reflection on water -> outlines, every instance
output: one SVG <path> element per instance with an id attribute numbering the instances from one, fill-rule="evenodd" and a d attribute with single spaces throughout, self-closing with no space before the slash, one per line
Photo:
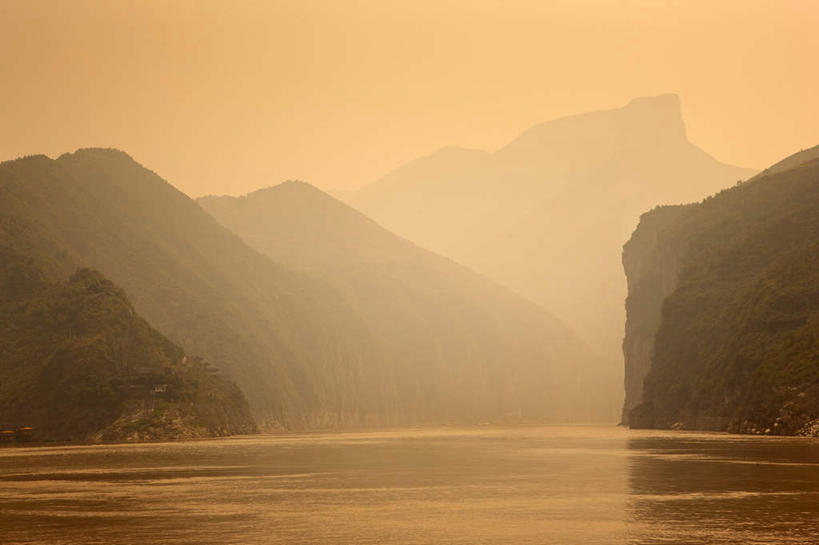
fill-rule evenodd
<path id="1" fill-rule="evenodd" d="M 631 541 L 639 543 L 819 543 L 819 442 L 811 439 L 743 437 L 722 435 L 665 433 L 653 436 L 638 436 L 628 440 L 630 454 L 629 473 L 630 494 L 629 507 L 631 525 L 634 530 Z"/>
<path id="2" fill-rule="evenodd" d="M 236 543 L 487 544 L 606 543 L 815 543 L 819 528 L 819 443 L 806 439 L 748 438 L 709 434 L 635 432 L 612 427 L 545 427 L 529 428 L 431 429 L 387 432 L 267 436 L 162 444 L 0 449 L 0 543 Z"/>

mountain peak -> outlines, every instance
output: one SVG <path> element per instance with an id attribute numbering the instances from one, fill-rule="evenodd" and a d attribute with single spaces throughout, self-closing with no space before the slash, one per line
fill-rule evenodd
<path id="1" fill-rule="evenodd" d="M 290 199 L 290 202 L 294 202 L 293 199 L 302 200 L 306 199 L 335 201 L 335 199 L 317 187 L 307 182 L 290 179 L 282 182 L 276 185 L 269 186 L 258 189 L 247 194 L 236 198 L 245 201 L 262 201 L 272 199 Z M 224 198 L 219 196 L 206 196 L 199 199 L 201 201 L 210 199 L 217 200 Z"/>
<path id="2" fill-rule="evenodd" d="M 257 192 L 286 191 L 293 193 L 302 193 L 316 195 L 320 194 L 325 195 L 323 191 L 308 182 L 302 181 L 303 180 L 289 179 L 275 186 L 272 186 L 255 191 Z"/>
<path id="3" fill-rule="evenodd" d="M 76 158 L 99 158 L 122 159 L 126 160 L 130 162 L 135 162 L 133 158 L 127 153 L 121 150 L 114 148 L 102 148 L 90 147 L 88 148 L 80 148 L 72 153 L 65 153 L 60 156 L 59 159 Z"/>
<path id="4" fill-rule="evenodd" d="M 615 109 L 596 111 L 554 119 L 532 127 L 496 153 L 509 160 L 518 161 L 530 160 L 534 156 L 541 156 L 542 162 L 551 164 L 558 163 L 578 152 L 582 154 L 589 153 L 596 148 L 598 152 L 602 149 L 616 150 L 625 147 L 654 147 L 659 143 L 676 145 L 687 141 L 686 130 L 681 114 L 680 99 L 676 94 L 663 94 L 658 96 L 634 98 L 627 105 Z"/>
<path id="5" fill-rule="evenodd" d="M 657 112 L 662 112 L 674 115 L 681 118 L 681 101 L 679 95 L 672 93 L 668 93 L 659 95 L 633 98 L 626 106 L 626 108 L 651 110 Z"/>
<path id="6" fill-rule="evenodd" d="M 622 110 L 635 124 L 657 134 L 682 140 L 686 140 L 686 129 L 682 118 L 680 97 L 675 94 L 664 94 L 655 96 L 634 98 Z"/>

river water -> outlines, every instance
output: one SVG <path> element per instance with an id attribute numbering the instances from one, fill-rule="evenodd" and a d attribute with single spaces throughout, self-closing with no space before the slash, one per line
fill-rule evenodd
<path id="1" fill-rule="evenodd" d="M 0 448 L 0 543 L 75 544 L 411 544 L 694 544 L 819 543 L 819 441 L 810 439 L 732 436 L 719 434 L 632 431 L 611 426 L 554 426 L 523 428 L 447 428 L 355 433 L 272 435 L 171 443 L 21 448 Z"/>

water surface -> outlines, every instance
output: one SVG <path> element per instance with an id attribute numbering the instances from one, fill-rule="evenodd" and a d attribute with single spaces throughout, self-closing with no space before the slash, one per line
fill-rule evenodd
<path id="1" fill-rule="evenodd" d="M 0 543 L 19 544 L 174 544 L 178 543 L 283 544 L 644 544 L 819 543 L 819 442 L 813 439 L 753 437 L 675 432 L 637 432 L 609 426 L 552 426 L 523 428 L 426 429 L 377 432 L 259 436 L 173 443 L 0 449 Z"/>

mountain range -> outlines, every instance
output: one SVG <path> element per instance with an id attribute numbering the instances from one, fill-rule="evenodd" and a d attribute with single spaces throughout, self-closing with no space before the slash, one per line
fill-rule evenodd
<path id="1" fill-rule="evenodd" d="M 609 420 L 617 397 L 604 398 L 604 386 L 609 383 L 597 358 L 579 342 L 564 324 L 536 305 L 468 269 L 393 234 L 360 213 L 307 183 L 291 181 L 241 197 L 206 197 L 198 200 L 201 206 L 253 248 L 291 268 L 314 277 L 336 288 L 400 369 L 414 370 L 397 379 L 399 383 L 434 380 L 423 387 L 446 392 L 448 403 L 469 408 L 468 413 L 485 420 L 497 419 L 498 415 L 535 414 L 548 404 L 551 420 Z M 502 392 L 494 389 L 503 383 Z"/>
<path id="2" fill-rule="evenodd" d="M 621 248 L 636 226 L 641 213 L 657 205 L 691 202 L 751 176 L 755 171 L 721 163 L 690 142 L 681 116 L 680 101 L 676 94 L 634 99 L 622 108 L 575 115 L 535 125 L 495 152 L 449 147 L 413 161 L 343 198 L 386 228 L 418 244 L 470 267 L 546 308 L 568 324 L 585 341 L 605 357 L 610 367 L 620 369 L 626 286 L 621 267 Z"/>
<path id="3" fill-rule="evenodd" d="M 239 197 L 209 196 L 194 200 L 123 152 L 110 149 L 83 149 L 54 158 L 31 156 L 0 164 L 0 250 L 7 259 L 0 302 L 0 342 L 19 357 L 2 362 L 9 402 L 0 407 L 0 421 L 34 413 L 39 427 L 74 437 L 161 437 L 176 433 L 205 435 L 263 430 L 490 422 L 551 422 L 612 420 L 621 408 L 622 350 L 626 357 L 623 423 L 647 427 L 681 426 L 744 430 L 776 424 L 771 408 L 789 396 L 760 393 L 742 382 L 758 369 L 774 369 L 783 362 L 759 361 L 741 349 L 714 356 L 731 335 L 754 347 L 812 346 L 812 169 L 819 147 L 805 150 L 759 173 L 720 163 L 688 141 L 676 95 L 635 99 L 622 108 L 568 117 L 536 125 L 495 153 L 449 147 L 402 167 L 340 201 L 305 182 L 290 181 Z M 97 421 L 83 408 L 74 428 L 51 416 L 71 413 L 63 395 L 77 390 L 108 396 Z M 807 382 L 790 383 L 791 371 L 774 374 L 777 393 L 784 387 L 811 396 L 811 348 L 791 365 Z M 761 257 L 782 265 L 804 290 L 778 307 L 777 274 L 763 267 Z M 733 323 L 731 317 L 745 317 L 758 327 L 778 308 L 787 315 L 769 336 Z M 175 385 L 162 400 L 166 418 L 150 418 L 148 385 Z M 774 307 L 744 308 L 740 301 L 757 300 L 761 289 L 751 278 L 769 287 Z M 778 427 L 791 432 L 810 421 L 779 416 Z M 699 297 L 706 297 L 718 324 L 698 315 Z M 730 369 L 733 393 L 726 394 L 719 365 Z M 771 240 L 791 241 L 782 256 Z M 90 310 L 71 319 L 64 313 L 72 307 Z M 679 205 L 721 190 L 697 205 Z M 795 334 L 786 324 L 808 327 Z M 628 318 L 623 342 L 624 300 Z M 719 303 L 734 314 L 718 314 Z M 64 376 L 55 394 L 55 376 Z M 19 325 L 11 317 L 30 317 Z"/>
<path id="4" fill-rule="evenodd" d="M 402 275 L 373 285 L 378 274 L 361 275 L 359 282 L 372 284 L 366 291 L 343 287 L 356 280 L 352 272 L 336 281 L 332 274 L 357 261 L 365 252 L 339 260 L 339 267 L 320 274 L 308 272 L 285 252 L 271 258 L 254 249 L 167 182 L 118 150 L 84 149 L 52 159 L 38 155 L 0 164 L 0 214 L 4 244 L 20 255 L 38 261 L 51 282 L 66 282 L 77 269 L 93 268 L 122 289 L 138 315 L 188 354 L 206 359 L 241 387 L 261 429 L 296 429 L 346 426 L 489 421 L 561 421 L 588 404 L 581 378 L 593 356 L 559 321 L 538 307 L 449 261 L 424 252 L 365 221 L 366 233 L 384 244 L 383 252 L 396 252 L 400 267 L 376 251 L 387 274 Z M 329 229 L 320 223 L 328 218 L 319 207 L 307 216 L 289 218 L 319 225 L 303 229 Z M 363 221 L 345 207 L 332 221 Z M 321 194 L 307 205 L 344 206 Z M 319 244 L 305 235 L 304 244 Z M 418 274 L 400 271 L 406 265 Z"/>

